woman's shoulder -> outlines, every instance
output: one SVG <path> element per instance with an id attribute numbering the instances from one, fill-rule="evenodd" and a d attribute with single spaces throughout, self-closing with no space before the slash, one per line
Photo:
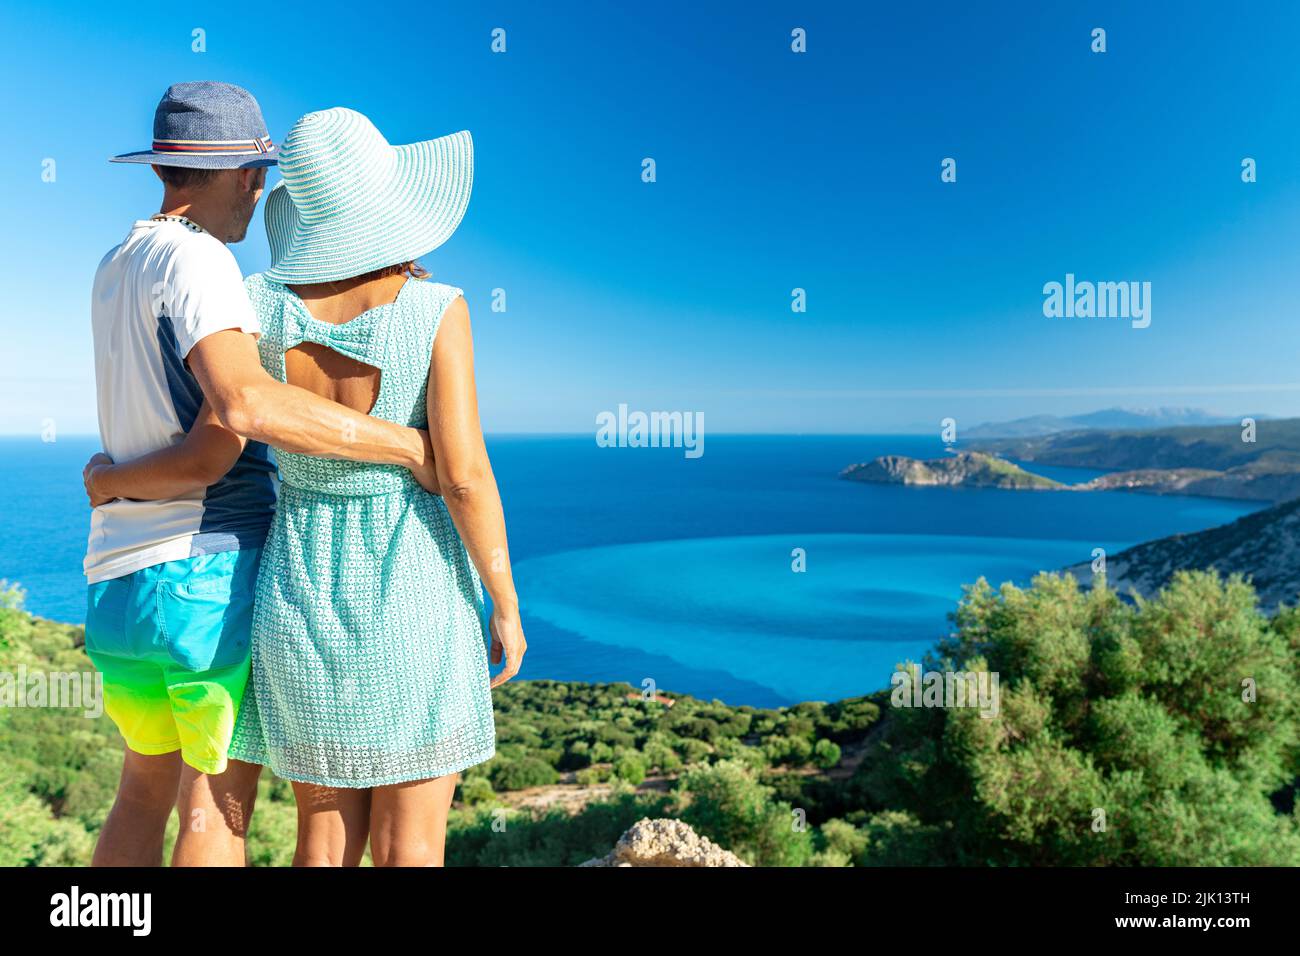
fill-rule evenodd
<path id="1" fill-rule="evenodd" d="M 412 279 L 407 281 L 413 288 L 413 301 L 435 331 L 451 304 L 463 296 L 463 289 L 449 284 L 427 280 L 418 280 Z"/>
<path id="2" fill-rule="evenodd" d="M 463 289 L 446 283 L 429 280 L 409 280 L 417 291 L 423 305 L 430 306 L 440 303 L 443 309 L 451 302 L 457 298 L 463 296 Z"/>
<path id="3" fill-rule="evenodd" d="M 245 290 L 251 304 L 262 325 L 264 334 L 273 331 L 286 307 L 289 293 L 284 285 L 266 277 L 263 273 L 255 273 L 246 277 L 244 281 Z"/>
<path id="4" fill-rule="evenodd" d="M 270 279 L 263 273 L 252 273 L 244 279 L 244 286 L 246 292 L 255 305 L 268 300 L 281 298 L 286 289 L 283 285 Z"/>

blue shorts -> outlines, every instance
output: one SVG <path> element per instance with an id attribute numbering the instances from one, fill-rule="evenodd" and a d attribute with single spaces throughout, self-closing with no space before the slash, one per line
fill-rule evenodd
<path id="1" fill-rule="evenodd" d="M 261 549 L 251 549 L 203 555 L 164 563 L 89 586 L 86 637 L 87 655 L 104 676 L 104 707 L 131 749 L 146 756 L 180 751 L 185 762 L 202 773 L 215 774 L 225 771 L 235 720 L 249 675 L 252 608 Z"/>

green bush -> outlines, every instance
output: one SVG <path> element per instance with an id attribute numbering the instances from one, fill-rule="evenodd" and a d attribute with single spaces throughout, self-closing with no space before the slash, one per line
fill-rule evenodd
<path id="1" fill-rule="evenodd" d="M 459 785 L 460 800 L 470 806 L 485 803 L 490 803 L 496 801 L 496 795 L 489 780 L 485 777 L 479 776 L 463 778 Z"/>
<path id="2" fill-rule="evenodd" d="M 89 864 L 93 846 L 93 836 L 75 821 L 51 817 L 45 804 L 35 797 L 7 783 L 0 790 L 0 847 L 0 867 L 37 866 L 85 866 Z"/>
<path id="3" fill-rule="evenodd" d="M 780 735 L 769 737 L 764 744 L 764 751 L 770 764 L 777 765 L 803 766 L 809 762 L 813 753 L 813 746 L 806 738 L 802 737 Z"/>
<path id="4" fill-rule="evenodd" d="M 603 783 L 610 779 L 613 772 L 611 767 L 607 765 L 601 765 L 585 768 L 575 773 L 575 781 L 582 786 L 590 786 Z"/>
<path id="5" fill-rule="evenodd" d="M 841 761 L 841 749 L 839 745 L 828 739 L 823 738 L 817 741 L 813 748 L 812 759 L 816 766 L 823 769 L 829 769 L 835 767 Z"/>
<path id="6" fill-rule="evenodd" d="M 520 758 L 495 761 L 491 771 L 491 784 L 496 790 L 503 791 L 519 790 L 528 788 L 553 784 L 559 779 L 559 774 L 554 767 L 537 757 L 527 756 Z"/>
<path id="7" fill-rule="evenodd" d="M 1070 576 L 1040 575 L 1027 590 L 1005 585 L 996 591 L 982 580 L 969 588 L 954 617 L 957 631 L 926 664 L 933 669 L 999 674 L 1000 712 L 990 719 L 971 708 L 895 709 L 860 771 L 867 799 L 907 816 L 874 818 L 869 859 L 891 863 L 914 855 L 899 848 L 895 834 L 923 835 L 928 859 L 970 864 L 1131 865 L 1300 865 L 1300 826 L 1275 806 L 1295 786 L 1300 725 L 1300 661 L 1294 649 L 1295 621 L 1288 611 L 1272 622 L 1256 610 L 1254 591 L 1238 577 L 1222 581 L 1214 572 L 1181 573 L 1155 598 L 1130 607 L 1102 584 L 1085 593 Z"/>
<path id="8" fill-rule="evenodd" d="M 753 865 L 762 866 L 801 866 L 812 856 L 811 836 L 806 829 L 796 829 L 793 809 L 789 804 L 773 801 L 771 788 L 762 786 L 747 767 L 735 761 L 723 761 L 711 767 L 692 770 L 681 780 L 677 793 L 686 802 L 679 816 L 697 831 Z"/>
<path id="9" fill-rule="evenodd" d="M 620 779 L 634 786 L 638 785 L 644 781 L 646 774 L 645 762 L 639 755 L 632 753 L 620 758 L 614 765 L 614 773 Z"/>

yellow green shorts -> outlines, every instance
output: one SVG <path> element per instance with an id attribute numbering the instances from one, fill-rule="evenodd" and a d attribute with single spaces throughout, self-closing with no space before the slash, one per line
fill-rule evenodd
<path id="1" fill-rule="evenodd" d="M 235 720 L 249 676 L 251 619 L 260 548 L 210 554 L 164 563 L 89 586 L 85 646 L 90 660 L 104 675 L 104 709 L 115 723 L 130 749 L 146 756 L 180 751 L 183 761 L 201 772 L 215 774 L 225 771 Z"/>

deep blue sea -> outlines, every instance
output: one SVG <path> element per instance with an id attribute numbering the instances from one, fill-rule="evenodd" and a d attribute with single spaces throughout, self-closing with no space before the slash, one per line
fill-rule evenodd
<path id="1" fill-rule="evenodd" d="M 1094 546 L 1113 552 L 1140 541 L 1220 525 L 1263 506 L 1259 503 L 1129 494 L 914 488 L 838 481 L 841 468 L 885 453 L 935 458 L 944 452 L 938 437 L 890 436 L 707 436 L 704 456 L 687 460 L 681 449 L 600 448 L 590 436 L 493 436 L 488 443 L 505 507 L 529 647 L 523 677 L 626 682 L 732 702 L 766 706 L 867 693 L 885 687 L 896 662 L 917 658 L 950 628 L 947 619 L 966 584 L 979 578 L 1027 583 L 1034 573 L 1090 559 Z M 80 569 L 89 517 L 79 471 L 98 444 L 94 438 L 61 438 L 53 444 L 22 438 L 0 438 L 0 577 L 27 588 L 29 611 L 63 621 L 84 621 L 84 582 Z M 1084 480 L 1101 472 L 1030 466 L 1033 471 L 1063 480 Z M 806 571 L 792 570 L 794 549 L 802 549 Z"/>

